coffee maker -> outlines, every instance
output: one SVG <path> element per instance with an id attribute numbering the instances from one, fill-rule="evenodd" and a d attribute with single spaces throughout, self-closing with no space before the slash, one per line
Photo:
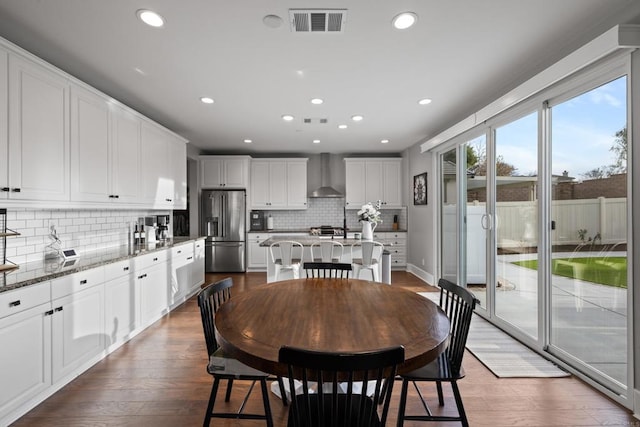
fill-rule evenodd
<path id="1" fill-rule="evenodd" d="M 157 215 L 157 221 L 156 236 L 158 241 L 166 241 L 169 237 L 169 231 L 170 215 Z"/>

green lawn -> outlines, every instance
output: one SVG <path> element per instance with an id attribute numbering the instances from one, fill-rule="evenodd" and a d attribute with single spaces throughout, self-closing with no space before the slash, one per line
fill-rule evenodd
<path id="1" fill-rule="evenodd" d="M 583 280 L 589 282 L 623 288 L 627 287 L 627 257 L 585 257 L 583 258 L 557 258 L 552 260 L 552 273 L 556 275 Z M 536 270 L 538 266 L 537 260 L 523 261 L 513 262 L 513 264 Z"/>

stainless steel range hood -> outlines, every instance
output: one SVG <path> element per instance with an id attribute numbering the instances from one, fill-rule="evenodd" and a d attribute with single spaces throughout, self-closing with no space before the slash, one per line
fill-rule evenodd
<path id="1" fill-rule="evenodd" d="M 337 190 L 330 186 L 330 153 L 321 153 L 320 158 L 321 166 L 320 164 L 321 172 L 321 186 L 317 189 L 310 193 L 308 197 L 313 198 L 344 198 L 344 194 L 341 193 Z"/>

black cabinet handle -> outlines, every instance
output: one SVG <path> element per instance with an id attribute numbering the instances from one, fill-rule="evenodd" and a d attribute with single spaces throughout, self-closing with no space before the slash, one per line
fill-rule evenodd
<path id="1" fill-rule="evenodd" d="M 154 263 L 156 261 L 158 261 L 158 259 L 159 258 L 155 257 L 153 259 Z"/>
<path id="2" fill-rule="evenodd" d="M 63 311 L 63 307 L 61 306 L 56 308 L 55 307 L 54 311 L 57 312 Z"/>
<path id="3" fill-rule="evenodd" d="M 191 256 L 187 258 L 187 260 L 191 260 L 194 258 Z"/>
<path id="4" fill-rule="evenodd" d="M 10 190 L 10 188 L 8 187 L 3 187 L 2 186 L 1 191 L 5 192 L 9 192 Z"/>
<path id="5" fill-rule="evenodd" d="M 9 307 L 15 307 L 20 305 L 21 303 L 21 301 L 19 300 L 15 301 L 9 303 Z"/>
<path id="6" fill-rule="evenodd" d="M 80 281 L 80 285 L 83 285 L 87 283 L 87 280 L 85 279 Z"/>
<path id="7" fill-rule="evenodd" d="M 21 192 L 21 189 L 19 188 L 14 188 L 10 190 L 13 192 L 17 192 L 15 193 Z"/>
<path id="8" fill-rule="evenodd" d="M 125 267 L 124 266 L 123 271 L 128 271 L 129 269 L 129 267 Z"/>
<path id="9" fill-rule="evenodd" d="M 119 197 L 119 195 L 114 195 L 114 196 L 117 200 Z"/>
<path id="10" fill-rule="evenodd" d="M 48 310 L 50 311 L 47 311 L 43 314 L 46 316 L 48 316 L 53 315 L 54 311 L 52 310 Z"/>
<path id="11" fill-rule="evenodd" d="M 138 276 L 139 279 L 142 279 L 147 277 L 147 276 L 146 272 L 145 274 Z"/>

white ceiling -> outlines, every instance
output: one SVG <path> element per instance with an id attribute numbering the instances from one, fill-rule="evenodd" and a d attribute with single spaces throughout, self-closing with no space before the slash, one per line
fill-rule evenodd
<path id="1" fill-rule="evenodd" d="M 359 0 L 341 1 L 281 0 L 0 0 L 0 35 L 119 100 L 190 140 L 192 144 L 208 153 L 396 153 L 438 134 L 618 23 L 640 23 L 640 0 Z M 288 8 L 347 8 L 345 31 L 339 34 L 292 34 L 288 21 Z M 161 30 L 148 27 L 136 19 L 137 9 L 151 9 L 163 15 L 167 23 Z M 416 26 L 404 32 L 391 28 L 391 19 L 401 11 L 413 11 L 420 17 Z M 263 16 L 271 14 L 283 17 L 283 26 L 274 29 L 263 25 Z M 303 124 L 302 118 L 328 118 L 328 124 Z M 200 103 L 201 95 L 215 98 L 213 106 Z M 418 106 L 417 100 L 427 97 L 434 101 L 429 106 Z M 326 101 L 318 107 L 308 101 L 317 96 Z M 290 113 L 297 119 L 287 124 L 280 117 Z M 365 116 L 361 123 L 350 122 L 353 114 Z M 345 131 L 336 128 L 341 122 L 350 125 Z"/>

